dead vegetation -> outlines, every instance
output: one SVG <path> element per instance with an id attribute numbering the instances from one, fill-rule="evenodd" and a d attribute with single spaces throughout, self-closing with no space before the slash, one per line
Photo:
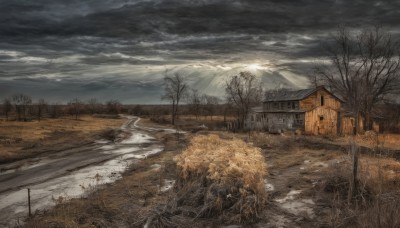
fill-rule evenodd
<path id="1" fill-rule="evenodd" d="M 89 116 L 81 116 L 80 120 L 69 119 L 71 118 L 45 119 L 38 121 L 23 122 L 15 121 L 0 121 L 0 163 L 7 162 L 20 159 L 34 155 L 43 151 L 49 151 L 45 148 L 57 149 L 55 148 L 63 147 L 68 144 L 74 145 L 78 142 L 83 143 L 92 141 L 106 129 L 119 127 L 127 120 L 122 118 L 118 119 L 102 118 L 97 118 Z"/>
<path id="2" fill-rule="evenodd" d="M 161 131 L 154 133 L 156 137 L 166 145 L 166 152 L 139 162 L 119 181 L 95 192 L 82 199 L 74 199 L 36 217 L 28 223 L 30 227 L 121 227 L 189 227 L 217 227 L 223 224 L 254 223 L 249 226 L 265 227 L 398 227 L 400 215 L 400 162 L 384 156 L 386 150 L 359 155 L 358 190 L 349 201 L 348 197 L 352 167 L 348 153 L 349 146 L 343 143 L 341 138 L 324 138 L 289 135 L 272 135 L 264 133 L 245 133 L 213 132 L 219 136 L 211 135 L 207 132 L 199 132 L 187 149 L 180 155 L 179 137 L 174 134 L 165 134 Z M 268 181 L 271 185 L 267 196 L 263 179 L 266 174 L 265 166 L 256 164 L 265 159 L 268 163 Z M 160 191 L 160 187 L 166 179 L 176 179 L 174 189 L 164 192 Z M 254 151 L 258 156 L 246 156 L 245 151 Z M 151 168 L 154 163 L 161 165 L 159 169 Z M 149 127 L 155 126 L 147 121 L 142 121 Z M 263 148 L 261 152 L 250 145 Z"/>
<path id="3" fill-rule="evenodd" d="M 328 169 L 325 178 L 322 180 L 324 191 L 332 193 L 332 198 L 331 223 L 332 227 L 400 227 L 400 162 L 381 156 L 360 155 L 357 173 L 355 175 L 351 172 L 354 166 L 349 157 L 342 160 L 342 162 Z M 352 192 L 352 178 L 356 181 L 356 188 Z M 381 152 L 376 153 L 381 154 Z"/>
<path id="4" fill-rule="evenodd" d="M 178 173 L 177 181 L 174 188 L 174 192 L 165 205 L 160 205 L 146 222 L 149 227 L 160 227 L 181 226 L 197 219 L 207 218 L 214 219 L 217 224 L 232 223 L 248 223 L 256 221 L 261 212 L 265 207 L 267 197 L 264 186 L 264 178 L 266 174 L 266 165 L 263 157 L 259 149 L 251 146 L 239 139 L 225 140 L 216 135 L 199 135 L 193 138 L 188 148 L 181 154 L 175 157 Z"/>

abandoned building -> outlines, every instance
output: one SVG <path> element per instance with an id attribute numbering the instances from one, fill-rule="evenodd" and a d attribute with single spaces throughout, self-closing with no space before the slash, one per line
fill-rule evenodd
<path id="1" fill-rule="evenodd" d="M 272 132 L 294 131 L 299 130 L 306 134 L 318 135 L 333 134 L 341 133 L 342 129 L 341 124 L 342 123 L 340 111 L 341 110 L 342 100 L 330 92 L 325 87 L 321 86 L 316 88 L 306 89 L 294 91 L 286 90 L 279 90 L 268 94 L 265 99 L 262 106 L 254 108 L 248 116 L 245 125 L 246 129 L 253 129 L 264 130 Z"/>

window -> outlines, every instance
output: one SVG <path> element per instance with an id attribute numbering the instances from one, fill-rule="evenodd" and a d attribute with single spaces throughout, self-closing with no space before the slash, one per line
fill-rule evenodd
<path id="1" fill-rule="evenodd" d="M 287 109 L 291 109 L 291 102 L 287 102 Z"/>
<path id="2" fill-rule="evenodd" d="M 296 109 L 295 104 L 295 102 L 292 102 L 292 109 Z"/>
<path id="3" fill-rule="evenodd" d="M 324 96 L 321 96 L 320 98 L 320 102 L 321 106 L 324 106 Z"/>
<path id="4" fill-rule="evenodd" d="M 322 121 L 324 120 L 324 116 L 320 115 L 322 116 L 319 117 L 321 122 Z"/>

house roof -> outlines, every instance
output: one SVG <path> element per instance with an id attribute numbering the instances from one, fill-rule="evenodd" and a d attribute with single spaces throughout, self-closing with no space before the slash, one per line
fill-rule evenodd
<path id="1" fill-rule="evenodd" d="M 316 88 L 313 88 L 309 89 L 305 89 L 293 91 L 287 90 L 281 90 L 275 91 L 269 94 L 268 95 L 265 100 L 266 101 L 288 101 L 299 100 L 303 99 L 307 97 L 316 91 Z"/>
<path id="2" fill-rule="evenodd" d="M 333 96 L 342 101 L 343 100 L 333 94 L 324 87 L 320 85 L 320 87 L 306 89 L 298 90 L 280 90 L 269 93 L 264 102 L 279 101 L 292 101 L 301 100 L 309 96 L 315 92 L 320 89 L 323 89 L 332 94 Z"/>

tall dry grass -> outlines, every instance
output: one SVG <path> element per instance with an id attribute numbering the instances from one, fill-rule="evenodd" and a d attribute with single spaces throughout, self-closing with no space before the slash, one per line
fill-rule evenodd
<path id="1" fill-rule="evenodd" d="M 259 216 L 261 212 L 266 206 L 267 195 L 265 190 L 264 179 L 267 173 L 267 168 L 263 157 L 259 149 L 250 145 L 239 139 L 222 139 L 217 135 L 212 134 L 208 135 L 199 135 L 192 138 L 191 142 L 187 149 L 175 157 L 178 174 L 174 191 L 167 203 L 159 206 L 149 218 L 147 222 L 148 226 L 158 227 L 169 226 L 181 226 L 185 227 L 195 220 L 207 218 L 213 220 L 218 224 L 233 223 L 247 223 L 254 222 Z"/>

